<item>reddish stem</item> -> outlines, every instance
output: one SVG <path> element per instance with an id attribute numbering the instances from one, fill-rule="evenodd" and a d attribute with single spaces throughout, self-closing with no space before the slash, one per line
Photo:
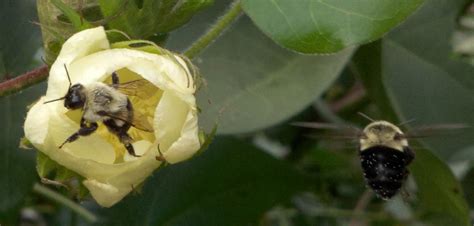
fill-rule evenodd
<path id="1" fill-rule="evenodd" d="M 332 112 L 338 112 L 342 110 L 346 107 L 350 105 L 355 103 L 361 99 L 366 95 L 366 92 L 363 86 L 360 82 L 357 82 L 347 93 L 345 96 L 338 100 L 330 104 L 330 108 Z"/>
<path id="2" fill-rule="evenodd" d="M 10 79 L 4 81 L 0 83 L 0 97 L 15 93 L 25 88 L 40 82 L 46 79 L 49 73 L 49 69 L 47 65 L 44 65 L 40 67 L 26 73 Z"/>

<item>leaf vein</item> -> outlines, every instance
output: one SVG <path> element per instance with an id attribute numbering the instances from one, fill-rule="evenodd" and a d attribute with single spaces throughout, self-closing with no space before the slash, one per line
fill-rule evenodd
<path id="1" fill-rule="evenodd" d="M 288 18 L 281 8 L 275 0 L 270 0 L 274 6 L 275 6 L 277 10 L 283 17 L 288 25 L 288 26 L 291 31 L 296 37 L 300 42 L 307 44 L 312 44 L 307 42 L 298 34 L 295 29 L 290 22 Z"/>
<path id="2" fill-rule="evenodd" d="M 379 21 L 390 20 L 394 18 L 394 17 L 381 18 L 377 18 L 371 17 L 366 15 L 351 11 L 345 9 L 339 8 L 335 6 L 323 1 L 324 0 L 318 0 L 316 1 L 330 8 L 343 13 L 347 15 L 350 15 L 362 18 L 369 20 L 375 21 Z"/>

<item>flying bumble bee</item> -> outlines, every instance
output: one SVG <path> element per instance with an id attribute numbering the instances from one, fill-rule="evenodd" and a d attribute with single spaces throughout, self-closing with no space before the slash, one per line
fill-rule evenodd
<path id="1" fill-rule="evenodd" d="M 366 184 L 379 198 L 386 200 L 390 199 L 399 192 L 406 180 L 409 174 L 408 167 L 415 157 L 415 153 L 409 146 L 408 139 L 424 137 L 430 135 L 437 130 L 450 129 L 460 129 L 468 127 L 463 124 L 442 124 L 425 127 L 420 127 L 404 134 L 399 127 L 389 122 L 381 120 L 374 120 L 360 112 L 360 114 L 372 122 L 362 129 L 350 126 L 311 122 L 299 122 L 293 123 L 293 125 L 318 129 L 327 129 L 346 130 L 350 136 L 342 136 L 342 138 L 348 138 L 356 140 L 358 144 L 360 162 Z"/>
<path id="2" fill-rule="evenodd" d="M 399 191 L 409 174 L 407 167 L 412 161 L 415 155 L 411 148 L 409 147 L 408 142 L 402 131 L 398 127 L 391 123 L 386 121 L 374 121 L 365 127 L 359 137 L 359 142 L 360 148 L 359 152 L 362 168 L 367 185 L 382 199 L 390 199 Z"/>
<path id="3" fill-rule="evenodd" d="M 64 107 L 71 110 L 81 109 L 83 112 L 80 122 L 80 126 L 79 130 L 68 137 L 58 148 L 62 148 L 65 144 L 73 142 L 82 136 L 87 136 L 95 132 L 98 127 L 98 122 L 102 122 L 112 134 L 116 135 L 119 140 L 124 146 L 130 155 L 140 157 L 135 152 L 132 143 L 133 140 L 127 132 L 132 126 L 140 130 L 148 132 L 152 132 L 153 128 L 148 122 L 146 117 L 135 111 L 127 95 L 140 95 L 139 89 L 148 84 L 147 80 L 141 79 L 120 84 L 118 76 L 116 72 L 112 72 L 112 84 L 107 84 L 100 82 L 96 82 L 85 85 L 78 83 L 72 84 L 66 65 L 64 65 L 69 83 L 69 87 L 67 92 L 64 97 L 44 102 L 45 104 L 56 101 L 64 100 Z"/>

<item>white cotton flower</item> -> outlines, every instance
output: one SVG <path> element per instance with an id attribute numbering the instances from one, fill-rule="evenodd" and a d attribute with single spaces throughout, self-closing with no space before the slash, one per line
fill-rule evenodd
<path id="1" fill-rule="evenodd" d="M 197 109 L 194 95 L 195 91 L 194 81 L 184 60 L 178 56 L 170 53 L 157 54 L 126 48 L 111 48 L 103 28 L 99 27 L 78 32 L 65 42 L 59 55 L 50 70 L 47 92 L 28 112 L 24 127 L 26 137 L 36 148 L 61 165 L 85 177 L 83 183 L 89 190 L 94 199 L 102 206 L 109 207 L 115 204 L 146 179 L 162 162 L 155 158 L 160 155 L 158 147 L 168 163 L 174 163 L 188 159 L 200 148 L 197 120 Z M 100 123 L 97 131 L 65 145 L 60 149 L 59 147 L 66 139 L 80 128 L 79 122 L 83 111 L 64 108 L 64 101 L 60 101 L 44 104 L 45 101 L 59 98 L 65 95 L 69 86 L 68 79 L 64 65 L 68 70 L 73 84 L 79 83 L 85 86 L 97 82 L 110 83 L 112 72 L 118 72 L 121 83 L 138 79 L 146 79 L 151 85 L 140 91 L 148 93 L 149 97 L 145 99 L 133 96 L 129 96 L 135 111 L 141 111 L 153 127 L 154 132 L 147 132 L 131 127 L 128 132 L 133 139 L 133 146 L 138 157 L 130 156 L 121 142 Z"/>

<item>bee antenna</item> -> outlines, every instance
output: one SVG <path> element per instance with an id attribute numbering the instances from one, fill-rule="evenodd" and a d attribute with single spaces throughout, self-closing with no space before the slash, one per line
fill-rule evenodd
<path id="1" fill-rule="evenodd" d="M 400 123 L 397 125 L 400 126 L 405 125 L 411 123 L 415 121 L 417 119 L 412 118 L 412 119 L 407 120 Z"/>
<path id="2" fill-rule="evenodd" d="M 66 64 L 63 64 L 66 71 L 67 76 L 69 83 L 69 87 L 71 87 L 72 83 L 70 77 Z"/>
<path id="3" fill-rule="evenodd" d="M 42 62 L 46 65 L 48 65 L 44 57 L 44 56 L 39 57 L 41 58 Z"/>
<path id="4" fill-rule="evenodd" d="M 374 122 L 376 121 L 367 115 L 361 112 L 358 112 L 358 114 L 372 122 Z"/>
<path id="5" fill-rule="evenodd" d="M 47 101 L 46 101 L 42 104 L 45 104 L 57 101 L 65 99 L 67 97 L 62 97 L 60 98 Z"/>

